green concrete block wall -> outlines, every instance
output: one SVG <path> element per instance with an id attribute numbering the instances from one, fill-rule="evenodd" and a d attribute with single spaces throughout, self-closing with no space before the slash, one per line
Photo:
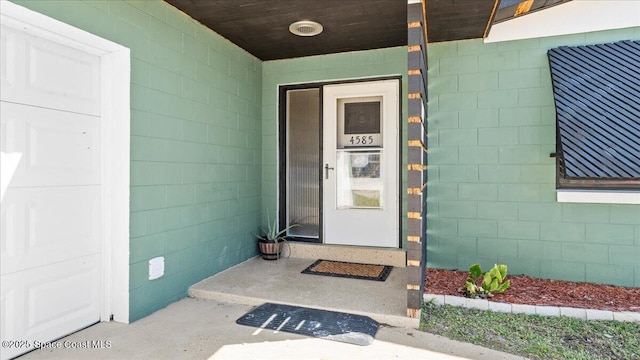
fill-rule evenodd
<path id="1" fill-rule="evenodd" d="M 436 43 L 428 45 L 429 79 L 429 167 L 427 253 L 429 267 L 468 270 L 469 264 L 478 262 L 486 269 L 497 263 L 507 263 L 511 274 L 526 274 L 537 277 L 640 287 L 640 205 L 576 204 L 555 202 L 555 160 L 548 155 L 555 151 L 555 113 L 549 68 L 546 53 L 549 48 L 565 45 L 582 45 L 640 38 L 640 28 L 625 29 L 546 38 L 486 44 L 479 40 Z"/>
<path id="2" fill-rule="evenodd" d="M 198 281 L 256 255 L 256 245 L 251 233 L 257 229 L 262 207 L 260 194 L 262 137 L 261 115 L 262 62 L 193 20 L 166 3 L 158 0 L 141 1 L 15 1 L 21 5 L 120 44 L 131 49 L 131 183 L 130 260 L 130 320 L 135 320 L 186 296 L 188 287 Z M 157 256 L 165 256 L 165 275 L 158 280 L 148 281 L 148 260 Z"/>
<path id="3" fill-rule="evenodd" d="M 403 141 L 401 145 L 403 154 L 402 169 L 406 169 L 407 159 L 406 133 L 407 99 L 407 47 L 398 47 L 383 49 L 332 54 L 263 62 L 262 99 L 262 209 L 268 209 L 271 214 L 275 213 L 277 208 L 278 190 L 277 168 L 278 164 L 278 91 L 280 85 L 315 83 L 397 75 L 402 75 L 402 113 Z M 401 211 L 406 223 L 406 177 L 402 185 L 401 191 L 404 206 Z M 403 243 L 406 243 L 406 234 L 402 234 Z"/>

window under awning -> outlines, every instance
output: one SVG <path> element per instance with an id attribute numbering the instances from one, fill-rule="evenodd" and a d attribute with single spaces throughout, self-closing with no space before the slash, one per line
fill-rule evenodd
<path id="1" fill-rule="evenodd" d="M 640 189 L 640 41 L 623 41 L 614 43 L 585 46 L 555 48 L 548 51 L 556 110 L 557 140 L 558 188 L 629 188 Z"/>
<path id="2" fill-rule="evenodd" d="M 572 0 L 500 0 L 493 19 L 493 23 L 497 23 L 540 10 L 556 5 L 567 2 Z"/>

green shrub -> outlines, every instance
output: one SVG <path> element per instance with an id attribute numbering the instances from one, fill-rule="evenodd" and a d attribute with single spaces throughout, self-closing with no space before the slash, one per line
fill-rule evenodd
<path id="1" fill-rule="evenodd" d="M 464 294 L 465 297 L 474 298 L 482 298 L 493 297 L 493 293 L 503 293 L 510 285 L 510 280 L 505 280 L 507 275 L 507 266 L 502 264 L 497 264 L 483 276 L 481 266 L 478 264 L 472 264 L 469 270 L 469 275 L 463 286 L 459 291 Z"/>

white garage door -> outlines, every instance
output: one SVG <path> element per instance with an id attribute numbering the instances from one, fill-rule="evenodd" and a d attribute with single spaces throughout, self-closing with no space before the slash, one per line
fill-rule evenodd
<path id="1" fill-rule="evenodd" d="M 102 301 L 101 230 L 101 213 L 100 58 L 51 41 L 33 36 L 16 29 L 3 26 L 0 33 L 1 41 L 0 55 L 1 85 L 0 99 L 2 196 L 0 233 L 1 239 L 1 340 L 50 341 L 99 321 Z M 27 350 L 3 348 L 2 358 L 9 358 Z"/>

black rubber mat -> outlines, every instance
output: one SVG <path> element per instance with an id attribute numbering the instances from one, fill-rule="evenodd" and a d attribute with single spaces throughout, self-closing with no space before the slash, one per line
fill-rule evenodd
<path id="1" fill-rule="evenodd" d="M 298 334 L 359 345 L 370 345 L 373 341 L 380 325 L 372 319 L 366 316 L 301 307 L 270 303 L 265 303 L 239 318 L 236 323 L 243 325 Z"/>

